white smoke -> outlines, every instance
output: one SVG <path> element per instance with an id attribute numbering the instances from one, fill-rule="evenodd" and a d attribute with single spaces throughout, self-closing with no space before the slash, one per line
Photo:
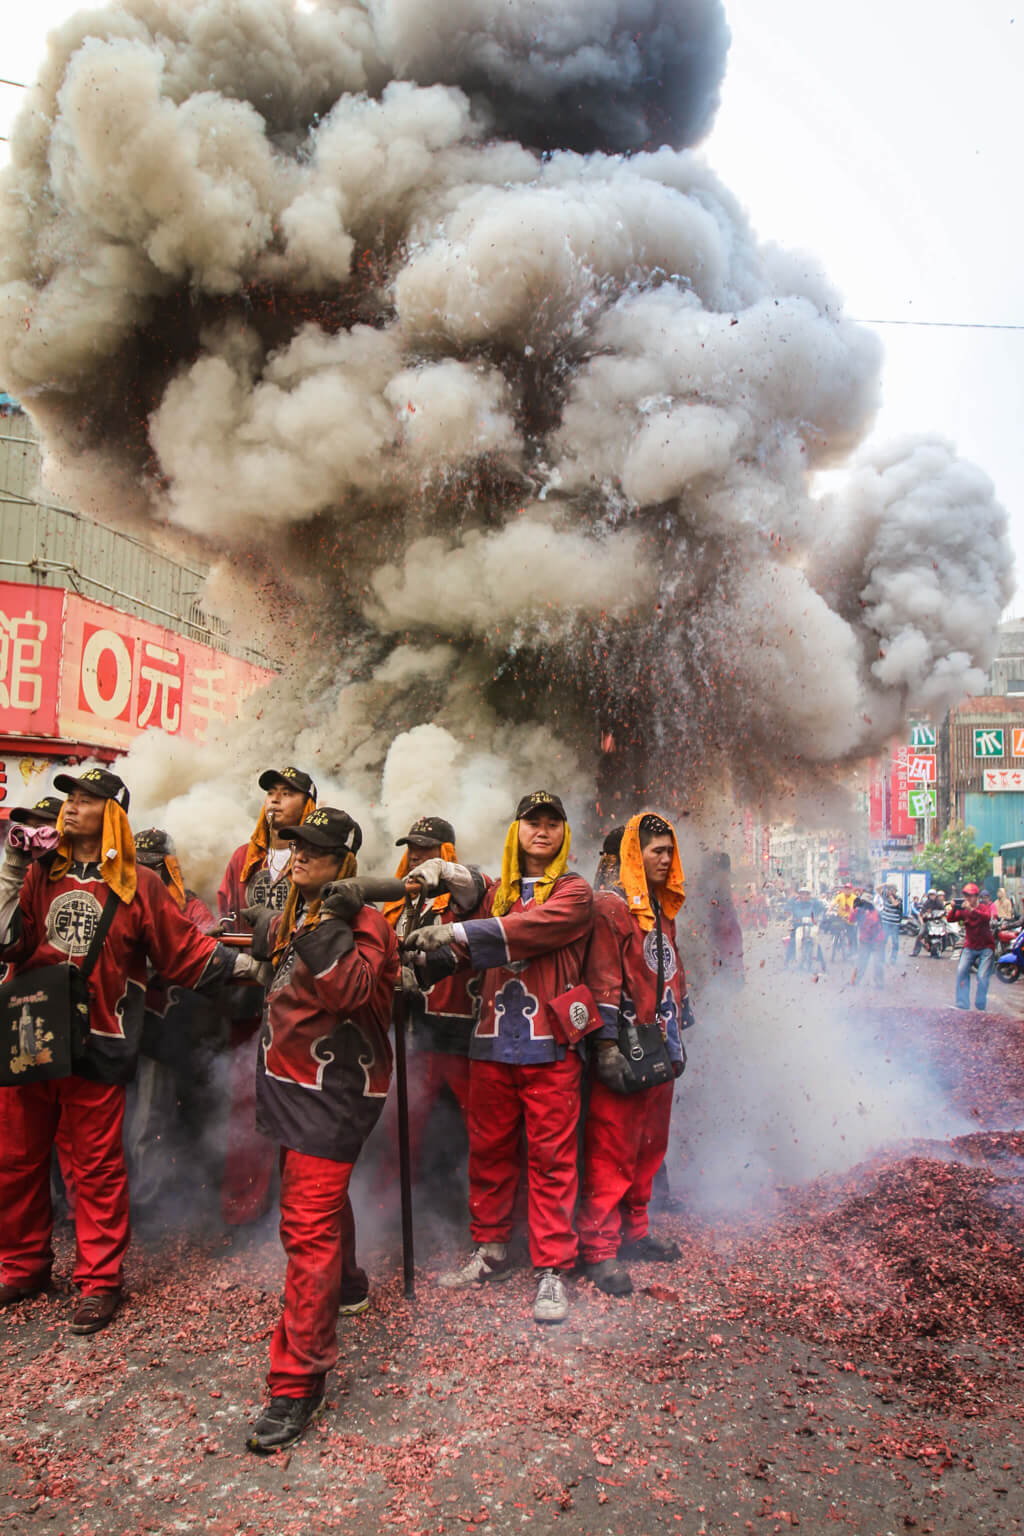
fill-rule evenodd
<path id="1" fill-rule="evenodd" d="M 879 396 L 879 353 L 810 262 L 758 244 L 741 209 L 692 147 L 712 115 L 728 41 L 719 0 L 375 0 L 296 7 L 287 0 L 121 0 L 60 28 L 15 130 L 0 193 L 0 376 L 43 426 L 52 474 L 91 508 L 190 540 L 216 562 L 206 600 L 289 661 L 290 672 L 221 746 L 174 750 L 172 776 L 149 740 L 129 756 L 139 804 L 189 836 L 204 880 L 252 823 L 260 767 L 298 761 L 366 823 L 368 859 L 385 858 L 414 814 L 451 812 L 467 855 L 490 861 L 521 790 L 548 783 L 591 820 L 596 792 L 620 805 L 758 797 L 766 814 L 779 797 L 826 788 L 836 765 L 877 750 L 909 710 L 940 710 L 978 682 L 1013 582 L 1005 519 L 985 478 L 938 442 L 907 442 L 856 466 L 844 493 L 815 494 L 814 472 L 843 463 L 868 433 Z"/>

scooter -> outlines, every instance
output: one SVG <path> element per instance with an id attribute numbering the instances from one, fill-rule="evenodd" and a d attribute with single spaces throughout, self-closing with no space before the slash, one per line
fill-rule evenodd
<path id="1" fill-rule="evenodd" d="M 929 954 L 932 958 L 940 958 L 950 941 L 950 933 L 949 926 L 943 916 L 936 914 L 927 917 L 924 930 L 924 943 L 928 950 Z"/>
<path id="2" fill-rule="evenodd" d="M 1024 927 L 1017 932 L 1002 931 L 997 934 L 997 942 L 1008 944 L 1005 952 L 997 957 L 995 964 L 995 973 L 999 980 L 1007 984 L 1015 983 L 1024 971 Z"/>

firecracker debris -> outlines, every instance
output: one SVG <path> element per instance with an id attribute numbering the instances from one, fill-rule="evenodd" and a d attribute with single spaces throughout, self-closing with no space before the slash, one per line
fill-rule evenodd
<path id="1" fill-rule="evenodd" d="M 132 1249 L 132 1299 L 108 1331 L 80 1340 L 67 1334 L 67 1296 L 45 1296 L 4 1315 L 0 1430 L 0 1528 L 26 1536 L 121 1536 L 200 1531 L 216 1536 L 307 1536 L 318 1532 L 493 1533 L 558 1530 L 630 1536 L 659 1532 L 912 1532 L 1018 1532 L 1024 1523 L 1024 1359 L 1019 1346 L 1024 1316 L 1024 1132 L 982 1129 L 949 1142 L 916 1142 L 889 1149 L 848 1172 L 780 1193 L 779 1209 L 766 1221 L 746 1217 L 710 1226 L 684 1215 L 658 1218 L 685 1253 L 678 1265 L 632 1265 L 635 1296 L 611 1300 L 576 1280 L 569 1322 L 553 1330 L 533 1323 L 531 1270 L 506 1284 L 452 1295 L 430 1283 L 447 1252 L 426 1253 L 414 1303 L 404 1300 L 394 1246 L 365 1254 L 375 1281 L 370 1312 L 339 1321 L 343 1369 L 329 1379 L 327 1415 L 287 1455 L 258 1460 L 244 1450 L 244 1437 L 261 1404 L 268 1341 L 279 1314 L 283 1258 L 270 1225 L 257 1235 L 148 1236 Z M 938 1009 L 866 1011 L 861 1020 L 905 1071 L 926 1065 L 956 1108 L 989 1128 L 1024 1099 L 1024 1033 L 1016 1019 Z M 59 1236 L 58 1271 L 71 1269 L 70 1229 Z"/>

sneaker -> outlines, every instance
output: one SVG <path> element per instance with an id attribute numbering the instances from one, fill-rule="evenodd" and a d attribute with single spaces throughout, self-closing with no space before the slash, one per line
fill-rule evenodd
<path id="1" fill-rule="evenodd" d="M 491 1243 L 480 1244 L 468 1261 L 461 1269 L 442 1273 L 438 1278 L 438 1285 L 448 1289 L 460 1288 L 489 1281 L 507 1279 L 514 1269 L 508 1256 L 506 1243 Z"/>
<path id="2" fill-rule="evenodd" d="M 534 1307 L 534 1319 L 540 1322 L 551 1323 L 564 1321 L 568 1314 L 568 1299 L 564 1284 L 558 1272 L 552 1269 L 539 1270 L 539 1282 Z"/>
<path id="3" fill-rule="evenodd" d="M 86 1335 L 94 1333 L 106 1327 L 117 1312 L 122 1299 L 122 1293 L 118 1290 L 91 1294 L 81 1297 L 74 1309 L 69 1327 L 71 1333 L 77 1335 Z"/>
<path id="4" fill-rule="evenodd" d="M 592 1281 L 596 1288 L 606 1294 L 614 1296 L 623 1296 L 631 1294 L 633 1290 L 632 1280 L 627 1270 L 614 1259 L 610 1258 L 591 1263 L 584 1263 L 582 1271 L 583 1275 Z"/>
<path id="5" fill-rule="evenodd" d="M 368 1293 L 362 1296 L 348 1301 L 343 1301 L 339 1304 L 338 1313 L 340 1317 L 346 1317 L 359 1315 L 369 1310 L 370 1302 Z"/>
<path id="6" fill-rule="evenodd" d="M 621 1243 L 618 1256 L 623 1259 L 645 1262 L 673 1262 L 681 1259 L 681 1250 L 675 1242 L 663 1243 L 648 1234 L 642 1237 Z"/>
<path id="7" fill-rule="evenodd" d="M 298 1440 L 304 1432 L 321 1414 L 323 1407 L 323 1386 L 314 1394 L 304 1398 L 274 1397 L 254 1427 L 246 1442 L 247 1449 L 257 1454 L 267 1455 L 286 1449 Z"/>

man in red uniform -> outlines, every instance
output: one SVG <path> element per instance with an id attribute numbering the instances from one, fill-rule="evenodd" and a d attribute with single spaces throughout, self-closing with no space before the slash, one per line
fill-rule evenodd
<path id="1" fill-rule="evenodd" d="M 501 881 L 488 890 L 474 920 L 419 929 L 407 942 L 411 948 L 431 952 L 448 945 L 474 969 L 482 970 L 480 1015 L 471 1042 L 469 1115 L 471 1236 L 478 1247 L 462 1269 L 440 1276 L 440 1285 L 453 1288 L 505 1277 L 511 1268 L 507 1250 L 520 1165 L 520 1135 L 525 1126 L 528 1174 L 528 1221 L 531 1258 L 539 1279 L 533 1316 L 540 1322 L 562 1322 L 569 1307 L 562 1276 L 575 1265 L 578 1242 L 571 1223 L 578 1189 L 577 1152 L 581 1067 L 579 1052 L 556 1038 L 551 1021 L 550 1002 L 578 986 L 592 921 L 593 893 L 584 878 L 566 871 L 571 835 L 560 798 L 543 789 L 522 798 L 505 842 Z"/>
<path id="2" fill-rule="evenodd" d="M 473 976 L 467 971 L 458 971 L 421 990 L 406 991 L 414 1049 L 410 1064 L 409 1101 L 410 1156 L 414 1172 L 419 1167 L 425 1134 L 433 1109 L 447 1087 L 465 1120 L 468 1114 L 470 1040 L 475 1016 L 475 1002 L 469 988 Z M 487 885 L 482 874 L 457 862 L 454 828 L 440 817 L 421 817 L 396 844 L 405 848 L 395 878 L 413 881 L 410 900 L 385 904 L 381 910 L 401 942 L 409 931 L 417 889 L 433 895 L 419 921 L 425 926 L 447 924 L 479 907 Z"/>
<path id="3" fill-rule="evenodd" d="M 62 1078 L 0 1089 L 0 1307 L 14 1304 L 49 1287 L 52 1260 L 49 1164 L 58 1118 L 69 1134 L 76 1203 L 77 1256 L 73 1278 L 81 1294 L 72 1316 L 71 1332 L 90 1334 L 110 1322 L 121 1300 L 123 1258 L 129 1242 L 128 1188 L 122 1146 L 125 1085 L 134 1073 L 143 1021 L 148 957 L 165 978 L 193 988 L 252 972 L 250 957 L 229 951 L 188 924 L 153 871 L 137 867 L 126 813 L 129 793 L 120 778 L 106 770 L 93 767 L 79 778 L 58 775 L 54 786 L 69 795 L 58 822 L 60 840 L 56 853 L 41 862 L 8 847 L 0 874 L 0 934 L 16 974 L 60 963 L 81 964 L 109 901 L 116 902 L 113 919 L 91 976 L 88 1057 L 80 1072 Z"/>
<path id="4" fill-rule="evenodd" d="M 262 907 L 281 913 L 292 889 L 288 875 L 292 844 L 280 835 L 282 827 L 300 825 L 316 806 L 317 789 L 309 774 L 292 766 L 260 773 L 258 784 L 266 796 L 249 842 L 238 847 L 230 858 L 217 895 L 218 911 L 226 932 L 248 934 L 251 929 L 241 916 L 245 908 Z M 221 1189 L 222 1216 L 226 1225 L 237 1226 L 258 1220 L 270 1210 L 275 1148 L 255 1130 L 255 1054 L 260 1025 L 259 1004 L 253 1013 L 242 1012 L 232 1017 L 227 1141 Z M 246 1010 L 248 999 L 244 995 L 238 1005 Z"/>
<path id="5" fill-rule="evenodd" d="M 685 899 L 683 875 L 673 826 L 661 817 L 648 813 L 632 817 L 622 834 L 618 882 L 595 895 L 593 932 L 583 974 L 605 1022 L 597 1035 L 589 1105 L 585 1127 L 583 1193 L 577 1220 L 584 1271 L 600 1290 L 617 1296 L 632 1292 L 631 1277 L 616 1258 L 669 1261 L 679 1258 L 678 1245 L 661 1243 L 649 1234 L 648 1211 L 654 1177 L 667 1152 L 674 1083 L 670 1081 L 631 1094 L 624 1091 L 625 1063 L 617 1041 L 621 1020 L 660 1024 L 677 1076 L 685 1061 L 679 1028 L 692 1021 L 676 939 L 675 918 Z M 659 945 L 663 995 L 658 999 Z"/>
<path id="6" fill-rule="evenodd" d="M 390 1018 L 399 965 L 397 941 L 381 913 L 364 903 L 354 875 L 361 831 L 345 811 L 324 807 L 283 833 L 294 842 L 293 893 L 283 914 L 257 926 L 253 952 L 273 964 L 260 1039 L 257 1079 L 257 1112 L 260 1129 L 281 1147 L 281 1238 L 287 1257 L 284 1311 L 271 1343 L 268 1383 L 272 1400 L 247 1440 L 249 1450 L 262 1454 L 284 1449 L 298 1438 L 322 1406 L 325 1376 L 337 1360 L 336 1325 L 342 1289 L 367 1280 L 356 1264 L 354 1223 L 348 1192 L 352 1168 L 385 1103 L 391 1074 Z"/>

